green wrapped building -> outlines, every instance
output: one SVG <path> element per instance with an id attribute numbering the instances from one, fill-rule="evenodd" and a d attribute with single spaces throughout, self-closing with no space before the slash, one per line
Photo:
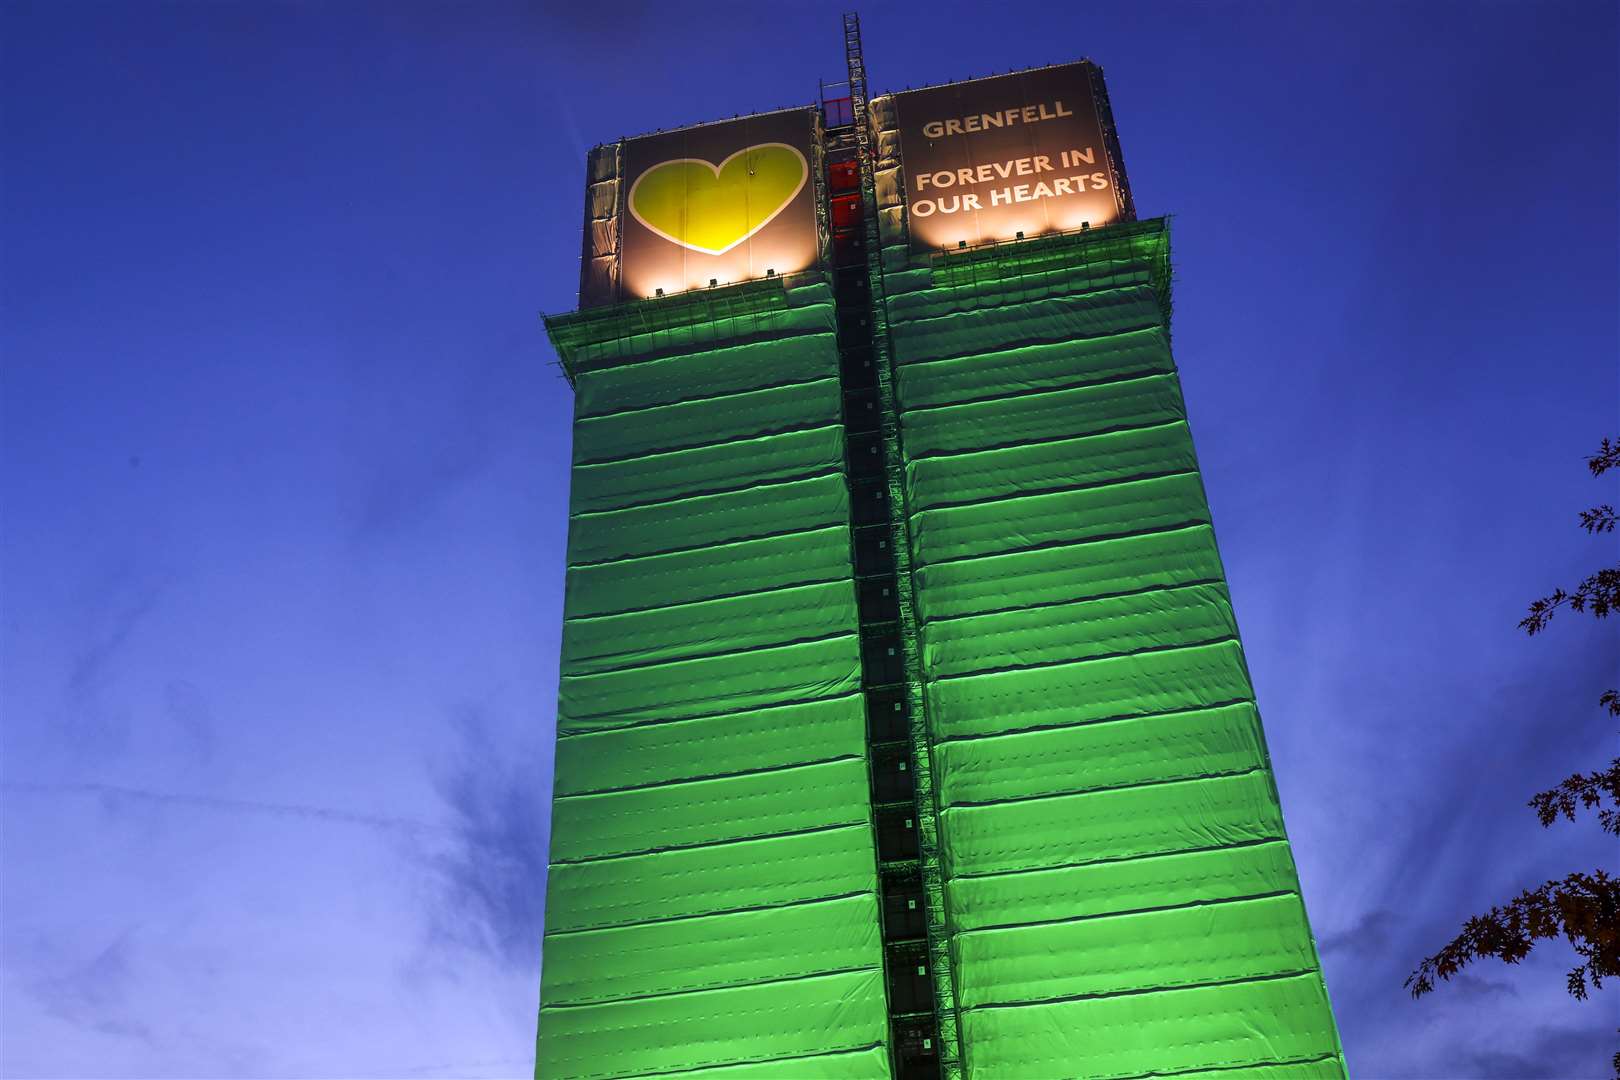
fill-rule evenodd
<path id="1" fill-rule="evenodd" d="M 1067 229 L 1046 224 L 935 249 L 918 243 L 917 193 L 905 182 L 909 124 L 943 125 L 902 95 L 868 101 L 857 28 L 847 22 L 848 95 L 757 121 L 805 139 L 710 125 L 677 148 L 609 144 L 591 153 L 581 310 L 546 320 L 576 398 L 566 602 L 536 1076 L 554 1078 L 1198 1077 L 1279 1080 L 1344 1076 L 1342 1055 L 1297 880 L 1170 351 L 1169 235 L 1164 220 L 1135 220 L 1098 70 L 1086 63 L 1039 72 L 1087 89 L 1115 212 Z M 686 219 L 659 215 L 659 182 L 676 183 L 698 205 L 744 207 L 699 250 Z M 714 174 L 647 179 L 693 157 Z M 655 264 L 653 239 L 681 248 L 681 263 Z M 1080 112 L 1076 92 L 1062 91 L 1051 116 Z M 743 250 L 759 266 L 717 277 Z M 999 92 L 968 82 L 958 96 Z"/>

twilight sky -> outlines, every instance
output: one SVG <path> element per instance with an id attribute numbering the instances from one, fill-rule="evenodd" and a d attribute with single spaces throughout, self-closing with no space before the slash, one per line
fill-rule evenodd
<path id="1" fill-rule="evenodd" d="M 0 388 L 0 821 L 0 1075 L 7 1077 L 518 1077 L 532 1070 L 562 575 L 570 400 L 536 315 L 574 306 L 585 146 L 625 134 L 814 100 L 818 78 L 843 78 L 838 6 L 640 4 L 6 3 L 0 9 L 3 384 Z M 1473 910 L 1613 853 L 1591 820 L 1543 831 L 1523 803 L 1533 791 L 1611 756 L 1616 730 L 1594 702 L 1614 682 L 1620 625 L 1565 615 L 1534 641 L 1514 629 L 1528 600 L 1582 575 L 1615 549 L 1578 531 L 1576 510 L 1617 493 L 1586 475 L 1582 458 L 1620 427 L 1620 36 L 1614 4 L 868 4 L 862 15 L 875 91 L 1089 56 L 1104 64 L 1140 213 L 1174 215 L 1176 352 L 1301 874 L 1353 1072 L 1360 1077 L 1600 1077 L 1613 1050 L 1615 989 L 1584 1005 L 1563 995 L 1568 949 L 1547 946 L 1518 971 L 1490 962 L 1420 1003 L 1405 997 L 1401 979 Z"/>

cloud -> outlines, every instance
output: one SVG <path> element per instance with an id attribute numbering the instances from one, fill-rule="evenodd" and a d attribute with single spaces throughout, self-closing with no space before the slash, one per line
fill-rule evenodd
<path id="1" fill-rule="evenodd" d="M 1379 686 L 1362 683 L 1359 705 L 1398 753 L 1376 783 L 1367 786 L 1355 811 L 1370 814 L 1383 831 L 1358 837 L 1358 849 L 1339 854 L 1342 879 L 1361 903 L 1341 912 L 1341 926 L 1320 936 L 1319 945 L 1355 1074 L 1379 1077 L 1513 1078 L 1602 1076 L 1616 1044 L 1606 1005 L 1575 1002 L 1564 993 L 1563 972 L 1576 961 L 1566 944 L 1544 940 L 1525 963 L 1510 968 L 1493 959 L 1483 959 L 1421 1000 L 1413 1001 L 1402 983 L 1419 961 L 1452 939 L 1468 916 L 1510 899 L 1520 890 L 1605 858 L 1605 839 L 1591 820 L 1543 831 L 1525 802 L 1532 792 L 1555 781 L 1613 729 L 1594 701 L 1612 666 L 1608 633 L 1589 634 L 1562 649 L 1532 651 L 1494 686 L 1452 686 L 1437 678 L 1422 688 L 1424 696 L 1382 701 Z"/>
<path id="2" fill-rule="evenodd" d="M 398 373 L 361 365 L 367 383 L 389 382 L 357 409 L 356 436 L 370 440 L 357 455 L 361 468 L 350 507 L 350 540 L 361 545 L 406 533 L 443 511 L 461 491 L 475 484 L 524 429 L 525 394 L 515 392 L 536 360 L 537 341 L 531 336 L 514 335 L 485 343 L 477 361 L 469 362 L 460 357 L 437 357 L 416 376 L 430 388 L 407 400 L 391 391 Z"/>
<path id="3" fill-rule="evenodd" d="M 179 736 L 183 746 L 190 756 L 203 763 L 213 759 L 216 747 L 215 728 L 213 714 L 199 689 L 192 683 L 182 680 L 171 680 L 164 686 L 165 712 Z"/>
<path id="4" fill-rule="evenodd" d="M 65 709 L 60 728 L 76 755 L 111 756 L 128 748 L 130 740 L 130 715 L 126 704 L 110 705 L 106 699 L 141 628 L 149 621 L 169 583 L 163 579 L 122 569 L 95 585 L 86 612 L 88 627 L 83 645 L 69 652 L 62 688 Z"/>
<path id="5" fill-rule="evenodd" d="M 91 636 L 92 640 L 75 654 L 71 663 L 65 687 L 70 699 L 81 701 L 103 688 L 110 678 L 109 670 L 132 637 L 136 629 L 152 612 L 163 589 L 162 584 L 152 584 L 136 589 L 132 595 L 118 596 L 117 592 L 129 592 L 123 583 L 118 583 L 97 612 L 96 620 L 99 624 Z"/>
<path id="6" fill-rule="evenodd" d="M 1605 1080 L 1610 1076 L 1609 1059 L 1619 1045 L 1615 1036 L 1605 1025 L 1600 1027 L 1545 1027 L 1537 1030 L 1520 1051 L 1483 1050 L 1463 1053 L 1459 1058 L 1459 1074 L 1489 1080 Z"/>
<path id="7" fill-rule="evenodd" d="M 537 966 L 543 932 L 544 897 L 549 841 L 545 831 L 552 780 L 543 755 L 518 752 L 523 741 L 493 736 L 489 714 L 478 706 L 463 706 L 453 716 L 456 750 L 438 767 L 434 785 L 452 813 L 457 842 L 432 858 L 442 892 L 432 918 L 435 940 L 479 951 L 506 965 L 533 971 Z"/>
<path id="8" fill-rule="evenodd" d="M 1379 909 L 1367 913 L 1349 929 L 1321 940 L 1318 948 L 1324 957 L 1349 950 L 1359 955 L 1386 951 L 1391 933 L 1397 924 L 1396 915 L 1387 909 Z"/>
<path id="9" fill-rule="evenodd" d="M 40 979 L 29 986 L 30 991 L 47 1013 L 72 1025 L 101 1034 L 151 1042 L 151 1032 L 145 1025 L 129 1017 L 128 997 L 138 982 L 132 971 L 131 944 L 136 928 L 130 926 L 84 965 L 62 976 Z"/>
<path id="10" fill-rule="evenodd" d="M 8 781 L 0 785 L 0 790 L 22 793 L 95 796 L 101 800 L 103 808 L 116 815 L 124 801 L 235 813 L 245 813 L 355 826 L 411 837 L 450 835 L 452 831 L 443 826 L 397 816 L 368 814 L 311 805 L 222 798 L 212 796 L 177 793 L 99 783 L 41 783 Z"/>

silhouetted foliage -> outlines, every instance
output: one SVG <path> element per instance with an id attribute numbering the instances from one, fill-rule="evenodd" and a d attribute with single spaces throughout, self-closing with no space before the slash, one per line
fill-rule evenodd
<path id="1" fill-rule="evenodd" d="M 1567 936 L 1585 962 L 1568 973 L 1568 992 L 1579 1000 L 1588 997 L 1588 979 L 1593 989 L 1602 989 L 1603 977 L 1620 975 L 1620 943 L 1613 932 L 1620 914 L 1620 881 L 1597 869 L 1590 875 L 1576 871 L 1561 881 L 1550 881 L 1466 922 L 1463 932 L 1438 953 L 1424 961 L 1406 982 L 1415 997 L 1434 990 L 1434 978 L 1447 980 L 1475 958 L 1493 956 L 1513 964 L 1527 956 L 1537 940 Z"/>
<path id="2" fill-rule="evenodd" d="M 1510 964 L 1520 962 L 1541 939 L 1566 938 L 1583 962 L 1567 974 L 1567 990 L 1575 999 L 1584 1000 L 1591 989 L 1602 989 L 1604 978 L 1620 976 L 1620 881 L 1598 869 L 1590 874 L 1578 871 L 1526 891 L 1506 904 L 1469 919 L 1461 933 L 1437 953 L 1425 959 L 1405 982 L 1415 999 L 1429 992 L 1476 959 L 1492 956 Z M 1572 775 L 1553 788 L 1538 793 L 1528 802 L 1545 828 L 1561 818 L 1574 822 L 1578 810 L 1596 810 L 1600 829 L 1620 837 L 1620 758 L 1614 759 L 1604 771 Z M 1620 609 L 1620 565 L 1598 569 L 1571 590 L 1560 588 L 1533 603 L 1519 626 L 1532 636 L 1544 630 L 1560 607 L 1602 618 Z M 1613 533 L 1618 518 L 1613 505 L 1603 504 L 1580 512 L 1580 526 L 1591 535 Z M 1620 465 L 1620 440 L 1604 439 L 1587 464 L 1594 478 Z M 1599 703 L 1611 716 L 1620 717 L 1620 691 L 1610 689 L 1600 696 Z M 1615 1076 L 1620 1080 L 1620 1054 L 1613 1057 Z"/>

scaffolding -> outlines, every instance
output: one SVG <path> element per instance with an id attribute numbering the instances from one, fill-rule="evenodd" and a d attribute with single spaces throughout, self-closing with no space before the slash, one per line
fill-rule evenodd
<path id="1" fill-rule="evenodd" d="M 1343 1077 L 1343 1059 L 1302 901 L 1170 350 L 1169 237 L 1162 219 L 934 254 L 890 278 L 886 304 L 894 367 L 923 679 L 937 777 L 940 843 L 965 1076 L 1204 1075 Z"/>
<path id="2" fill-rule="evenodd" d="M 914 1015 L 901 1012 L 891 995 L 896 1066 L 899 1076 L 935 1076 L 957 1080 L 962 1074 L 945 883 L 941 860 L 931 732 L 923 676 L 912 576 L 912 546 L 894 370 L 888 329 L 882 232 L 866 74 L 858 14 L 844 15 L 844 38 L 859 185 L 859 223 L 864 279 L 858 292 L 863 305 L 864 348 L 869 350 L 878 400 L 886 529 L 893 548 L 893 581 L 900 684 L 908 732 L 916 856 L 925 916 L 922 922 L 925 950 L 907 960 L 932 986 L 928 1001 Z"/>
<path id="3" fill-rule="evenodd" d="M 679 1074 L 695 1080 L 966 1080 L 975 1076 L 1343 1078 L 1343 1059 L 1303 903 L 1170 349 L 1171 272 L 1168 222 L 1152 219 L 933 252 L 908 245 L 894 116 L 869 99 L 858 18 L 843 20 L 848 83 L 822 87 L 821 150 L 813 176 L 825 257 L 819 270 L 568 312 L 544 320 L 576 399 L 553 823 L 537 1075 L 594 1080 Z"/>

